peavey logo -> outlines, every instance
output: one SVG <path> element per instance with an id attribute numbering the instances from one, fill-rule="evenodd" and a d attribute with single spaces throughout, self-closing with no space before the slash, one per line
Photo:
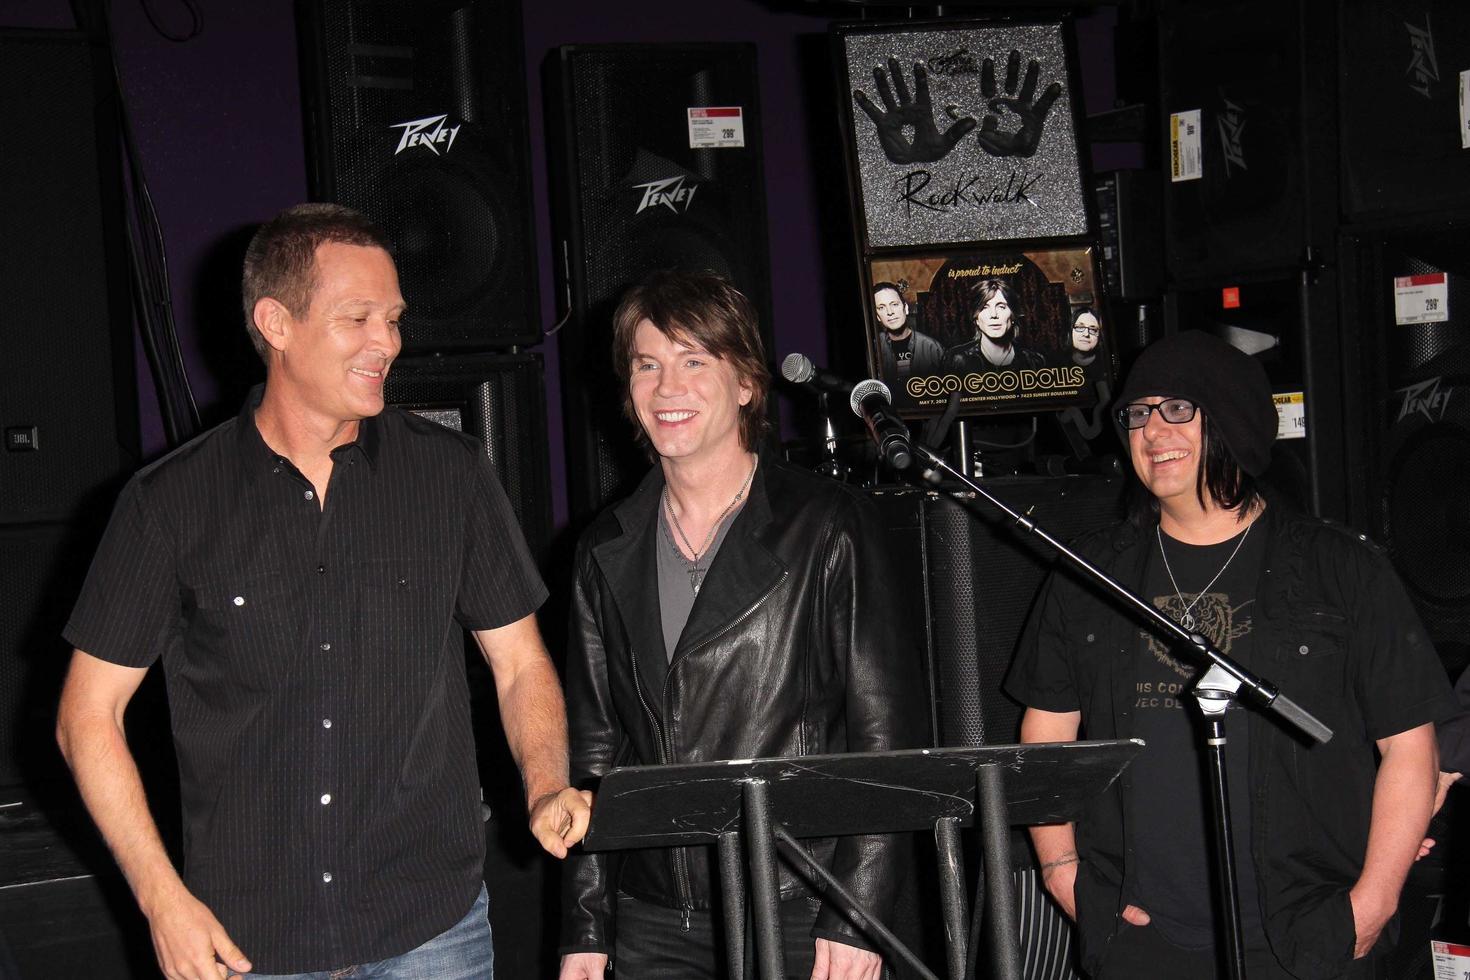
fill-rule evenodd
<path id="1" fill-rule="evenodd" d="M 1218 129 L 1225 161 L 1225 171 L 1228 179 L 1232 165 L 1242 170 L 1247 169 L 1242 147 L 1242 138 L 1246 120 L 1244 108 L 1233 102 L 1222 94 L 1223 110 L 1217 118 Z"/>
<path id="2" fill-rule="evenodd" d="M 692 183 L 685 187 L 686 176 L 681 176 L 634 185 L 634 189 L 641 189 L 644 193 L 634 214 L 641 213 L 648 208 L 663 205 L 676 214 L 686 212 L 699 185 Z"/>
<path id="3" fill-rule="evenodd" d="M 1396 390 L 1404 396 L 1396 422 L 1402 421 L 1410 415 L 1416 413 L 1421 414 L 1432 423 L 1443 419 L 1451 392 L 1440 390 L 1442 378 L 1437 377 L 1417 384 Z"/>
<path id="4" fill-rule="evenodd" d="M 1435 56 L 1433 38 L 1428 11 L 1425 15 L 1425 24 L 1422 29 L 1406 22 L 1404 26 L 1408 33 L 1411 47 L 1409 68 L 1406 73 L 1410 80 L 1410 88 L 1423 96 L 1427 99 L 1431 98 L 1430 83 L 1440 79 Z"/>
<path id="5" fill-rule="evenodd" d="M 439 156 L 441 152 L 440 145 L 444 154 L 448 153 L 460 129 L 460 125 L 449 126 L 447 113 L 392 125 L 390 128 L 398 128 L 403 130 L 401 137 L 394 154 L 398 155 L 406 149 L 417 146 L 421 146 Z"/>

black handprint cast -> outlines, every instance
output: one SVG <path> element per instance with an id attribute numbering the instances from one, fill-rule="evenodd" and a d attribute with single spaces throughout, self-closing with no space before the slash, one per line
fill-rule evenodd
<path id="1" fill-rule="evenodd" d="M 897 59 L 889 57 L 887 75 L 880 66 L 874 69 L 875 88 L 886 109 L 880 110 L 862 90 L 854 90 L 854 98 L 875 124 L 880 145 L 888 159 L 895 164 L 905 164 L 935 162 L 948 155 L 957 143 L 978 125 L 973 117 L 958 118 L 954 106 L 947 109 L 951 119 L 958 119 L 944 133 L 940 133 L 934 121 L 927 69 L 922 61 L 913 64 L 914 91 L 911 97 Z M 905 135 L 906 127 L 912 130 L 912 140 Z M 890 74 L 897 99 L 889 84 Z"/>
<path id="2" fill-rule="evenodd" d="M 1030 59 L 1019 95 L 1017 89 L 1020 60 L 1019 50 L 1012 49 L 1007 60 L 1005 84 L 1006 97 L 997 97 L 994 60 L 988 57 L 983 61 L 981 75 L 981 93 L 992 113 L 985 116 L 977 140 L 984 150 L 994 156 L 1011 156 L 1030 157 L 1035 153 L 1039 144 L 1046 115 L 1063 88 L 1059 82 L 1052 82 L 1037 100 L 1032 101 L 1037 86 L 1040 66 L 1037 60 Z M 999 119 L 996 113 L 1011 111 L 1021 119 L 1021 128 L 1013 133 L 1004 133 L 999 130 Z"/>

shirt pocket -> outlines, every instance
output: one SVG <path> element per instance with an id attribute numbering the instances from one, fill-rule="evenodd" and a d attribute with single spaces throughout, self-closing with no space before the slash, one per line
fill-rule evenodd
<path id="1" fill-rule="evenodd" d="M 272 687 L 301 654 L 304 602 L 301 589 L 279 574 L 254 578 L 199 587 L 185 592 L 184 615 L 186 626 L 186 668 L 193 677 L 202 680 L 218 679 L 255 688 Z"/>
<path id="2" fill-rule="evenodd" d="M 447 645 L 446 636 L 460 634 L 452 619 L 453 595 L 443 580 L 442 562 L 416 559 L 369 561 L 355 568 L 355 649 L 368 658 L 374 669 L 395 675 L 398 682 L 411 683 L 425 675 L 422 666 L 426 658 L 437 657 Z"/>

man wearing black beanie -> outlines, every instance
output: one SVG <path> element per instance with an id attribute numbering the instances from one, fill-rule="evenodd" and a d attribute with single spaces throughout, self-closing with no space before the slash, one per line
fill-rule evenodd
<path id="1" fill-rule="evenodd" d="M 1305 980 L 1374 977 L 1374 955 L 1392 947 L 1399 892 L 1431 815 L 1437 768 L 1433 723 L 1454 709 L 1444 672 L 1390 563 L 1365 537 L 1298 513 L 1261 487 L 1277 425 L 1268 382 L 1259 363 L 1210 335 L 1186 330 L 1145 349 L 1123 389 L 1114 413 L 1142 491 L 1130 519 L 1078 541 L 1081 552 L 1188 629 L 1204 634 L 1225 653 L 1267 678 L 1335 731 L 1328 744 L 1308 746 L 1261 712 L 1238 708 L 1228 713 L 1226 759 L 1248 976 Z M 1049 579 L 1022 641 L 1005 689 L 1027 706 L 1020 735 L 1025 742 L 1137 737 L 1147 746 L 1107 793 L 1090 803 L 1077 823 L 1032 828 L 1046 890 L 1078 924 L 1082 966 L 1093 977 L 1207 978 L 1224 972 L 1214 899 L 1197 706 L 1191 691 L 1199 666 L 1070 575 Z"/>

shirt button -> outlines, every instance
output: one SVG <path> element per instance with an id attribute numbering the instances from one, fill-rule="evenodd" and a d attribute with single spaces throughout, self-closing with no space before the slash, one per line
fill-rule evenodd
<path id="1" fill-rule="evenodd" d="M 231 600 L 236 607 L 245 605 L 245 598 L 242 596 L 236 596 Z"/>
<path id="2" fill-rule="evenodd" d="M 329 718 L 323 718 L 322 721 L 322 727 L 325 729 L 330 729 L 332 726 L 332 720 Z"/>
<path id="3" fill-rule="evenodd" d="M 319 574 L 325 574 L 325 568 L 324 564 L 319 564 L 316 568 L 316 572 Z"/>
<path id="4" fill-rule="evenodd" d="M 310 490 L 306 490 L 304 493 L 304 497 L 307 501 L 314 499 L 314 491 Z"/>
<path id="5" fill-rule="evenodd" d="M 330 793 L 325 793 L 320 797 L 320 801 L 322 805 L 327 805 L 331 803 L 332 797 Z"/>
<path id="6" fill-rule="evenodd" d="M 333 880 L 333 876 L 331 872 L 323 872 L 321 877 L 324 883 L 329 883 Z"/>
<path id="7" fill-rule="evenodd" d="M 1299 646 L 1298 651 L 1299 655 L 1307 655 L 1309 652 L 1309 648 L 1306 644 Z"/>
<path id="8" fill-rule="evenodd" d="M 328 651 L 332 648 L 330 642 L 322 642 L 320 645 L 320 649 L 324 652 Z"/>

